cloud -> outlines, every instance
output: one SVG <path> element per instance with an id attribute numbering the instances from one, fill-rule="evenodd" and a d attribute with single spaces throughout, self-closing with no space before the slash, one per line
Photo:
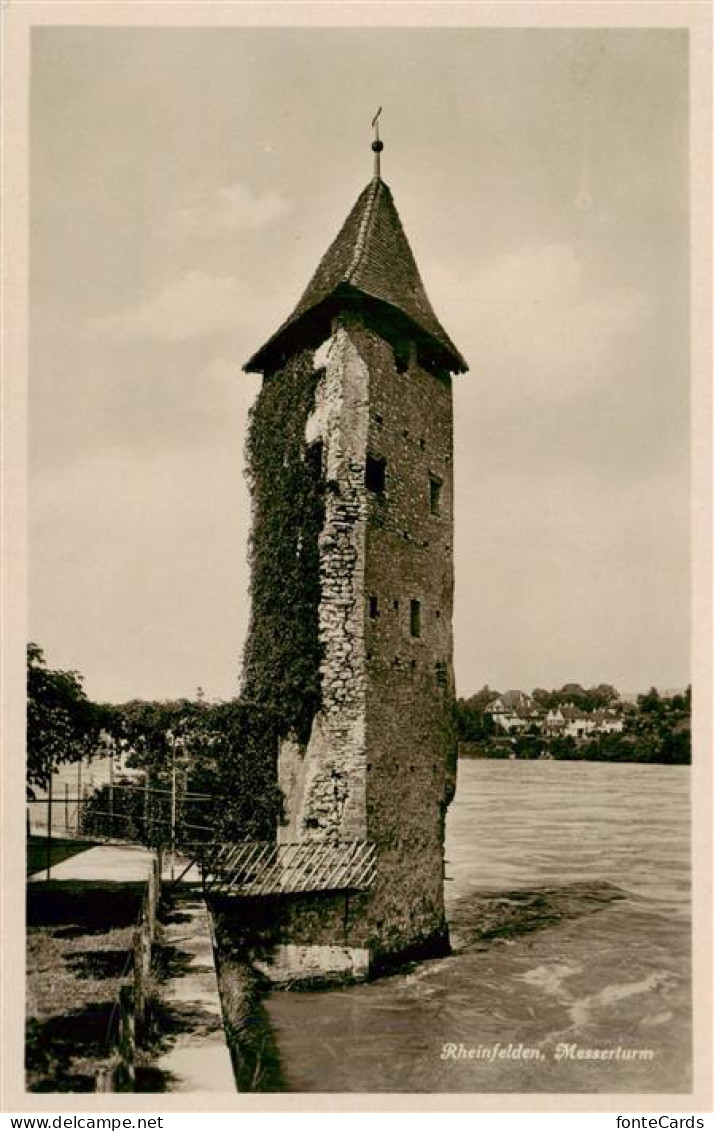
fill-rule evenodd
<path id="1" fill-rule="evenodd" d="M 259 195 L 242 182 L 220 187 L 193 204 L 185 206 L 175 206 L 170 210 L 165 223 L 165 231 L 167 235 L 190 236 L 196 235 L 213 238 L 233 232 L 257 230 L 288 213 L 292 206 L 280 195 L 271 191 Z"/>
<path id="2" fill-rule="evenodd" d="M 498 380 L 501 395 L 525 395 L 551 400 L 581 396 L 589 390 L 602 389 L 627 362 L 628 350 L 634 348 L 651 322 L 654 305 L 649 293 L 630 286 L 598 286 L 588 275 L 575 249 L 564 243 L 529 245 L 501 257 L 467 279 L 459 279 L 437 267 L 431 289 L 437 309 L 451 310 L 454 316 L 447 325 L 476 369 Z"/>
<path id="3" fill-rule="evenodd" d="M 244 324 L 255 310 L 255 297 L 249 288 L 235 277 L 210 275 L 200 270 L 193 270 L 159 288 L 155 293 L 136 305 L 116 313 L 91 319 L 89 325 L 91 332 L 103 336 L 128 339 L 142 339 L 149 338 L 177 342 L 193 339 L 235 328 L 238 323 Z"/>

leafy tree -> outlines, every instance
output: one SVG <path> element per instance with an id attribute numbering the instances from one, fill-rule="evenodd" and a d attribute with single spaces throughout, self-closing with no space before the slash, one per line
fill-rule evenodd
<path id="1" fill-rule="evenodd" d="M 591 705 L 590 709 L 595 710 L 614 706 L 615 704 L 619 704 L 620 698 L 619 693 L 613 685 L 602 683 L 590 688 L 587 693 Z"/>
<path id="2" fill-rule="evenodd" d="M 584 688 L 579 683 L 565 683 L 558 693 L 558 704 L 572 703 L 577 707 L 583 710 L 587 709 L 588 703 L 588 695 Z"/>
<path id="3" fill-rule="evenodd" d="M 558 760 L 572 760 L 576 755 L 577 747 L 574 739 L 569 735 L 564 737 L 558 737 L 552 740 L 549 749 L 552 758 Z"/>
<path id="4" fill-rule="evenodd" d="M 471 706 L 468 701 L 458 699 L 454 707 L 458 737 L 461 742 L 476 742 L 484 738 L 483 715 L 481 711 Z"/>
<path id="5" fill-rule="evenodd" d="M 272 839 L 282 814 L 282 797 L 277 781 L 278 719 L 268 710 L 238 700 L 209 705 L 204 698 L 193 701 L 185 699 L 161 702 L 133 701 L 116 708 L 119 730 L 131 749 L 128 766 L 145 770 L 148 777 L 146 794 L 135 781 L 115 782 L 112 794 L 112 819 L 109 815 L 109 787 L 105 785 L 93 795 L 85 811 L 84 823 L 86 832 L 136 836 L 153 845 L 168 845 L 171 825 L 170 793 L 174 771 L 177 779 L 177 826 L 179 839 L 184 845 L 206 840 Z"/>
<path id="6" fill-rule="evenodd" d="M 494 733 L 495 726 L 491 715 L 485 713 L 485 707 L 497 697 L 499 693 L 485 685 L 482 689 L 467 699 L 462 698 L 458 699 L 455 705 L 455 716 L 459 741 L 468 742 L 477 742 Z"/>
<path id="7" fill-rule="evenodd" d="M 277 782 L 277 759 L 281 719 L 268 709 L 244 702 L 239 699 L 213 706 L 202 721 L 202 730 L 195 745 L 188 744 L 194 758 L 188 782 L 194 791 L 220 795 L 220 803 L 212 813 L 212 834 L 226 840 L 247 838 L 273 839 L 278 821 L 283 817 L 283 798 Z M 197 802 L 196 813 L 205 824 L 206 807 Z"/>
<path id="8" fill-rule="evenodd" d="M 532 697 L 538 705 L 546 709 L 550 709 L 554 704 L 554 693 L 543 688 L 535 688 L 532 693 Z"/>
<path id="9" fill-rule="evenodd" d="M 629 719 L 628 732 L 636 737 L 638 743 L 649 751 L 649 760 L 672 764 L 688 764 L 691 760 L 691 687 L 682 695 L 676 695 L 669 699 L 660 695 L 656 688 L 652 687 L 646 694 L 638 696 L 636 714 Z"/>
<path id="10" fill-rule="evenodd" d="M 54 670 L 48 667 L 41 648 L 35 643 L 29 643 L 27 650 L 27 785 L 30 795 L 34 796 L 34 787 L 46 787 L 52 772 L 59 763 L 76 760 L 95 748 L 101 730 L 109 716 L 107 710 L 91 702 L 87 697 L 82 686 L 82 677 L 78 672 Z"/>
<path id="11" fill-rule="evenodd" d="M 652 687 L 647 693 L 638 695 L 637 700 L 638 707 L 641 714 L 657 715 L 662 711 L 663 701 L 656 688 Z"/>
<path id="12" fill-rule="evenodd" d="M 181 749 L 188 733 L 195 737 L 201 732 L 200 722 L 210 709 L 202 700 L 194 701 L 183 698 L 178 700 L 160 701 L 131 700 L 115 709 L 118 722 L 117 731 L 125 740 L 132 752 L 127 763 L 134 767 L 145 769 L 152 776 L 170 773 L 176 749 Z"/>
<path id="13" fill-rule="evenodd" d="M 680 724 L 667 733 L 664 738 L 662 746 L 663 760 L 669 764 L 679 765 L 691 763 L 691 732 L 689 726 Z"/>
<path id="14" fill-rule="evenodd" d="M 515 742 L 515 750 L 517 758 L 531 760 L 539 758 L 544 749 L 544 742 L 538 738 L 527 736 L 519 736 Z"/>

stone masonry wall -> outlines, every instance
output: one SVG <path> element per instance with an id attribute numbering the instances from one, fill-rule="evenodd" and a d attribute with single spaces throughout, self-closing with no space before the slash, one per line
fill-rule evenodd
<path id="1" fill-rule="evenodd" d="M 287 801 L 288 822 L 279 830 L 282 841 L 311 838 L 345 840 L 366 838 L 365 745 L 366 684 L 365 671 L 363 584 L 367 503 L 364 485 L 364 463 L 367 440 L 369 380 L 367 369 L 344 326 L 339 326 L 331 340 L 324 373 L 317 386 L 314 411 L 306 426 L 306 444 L 322 444 L 322 467 L 325 484 L 325 520 L 319 540 L 321 598 L 319 612 L 319 634 L 324 656 L 321 665 L 322 709 L 316 716 L 306 750 L 291 741 L 282 744 L 279 765 L 279 780 Z"/>
<path id="2" fill-rule="evenodd" d="M 353 318 L 342 321 L 333 336 L 306 436 L 307 444 L 321 440 L 326 492 L 325 524 L 320 539 L 321 574 L 320 635 L 325 653 L 321 669 L 323 703 L 306 750 L 285 742 L 280 756 L 280 781 L 288 799 L 289 823 L 280 833 L 284 840 L 311 838 L 368 839 L 378 846 L 377 878 L 373 890 L 329 900 L 308 897 L 294 901 L 286 926 L 286 943 L 369 949 L 373 967 L 403 953 L 438 952 L 449 947 L 443 901 L 444 821 L 455 783 L 454 684 L 452 657 L 453 550 L 452 397 L 450 376 L 437 376 L 420 367 L 413 348 L 408 364 L 397 363 L 391 345 Z M 384 487 L 365 485 L 367 457 L 384 463 Z"/>
<path id="3" fill-rule="evenodd" d="M 453 724 L 454 681 L 452 631 L 453 589 L 453 428 L 451 376 L 436 376 L 420 367 L 413 348 L 408 366 L 400 373 L 390 346 L 375 334 L 363 330 L 356 343 L 370 373 L 370 417 L 368 451 L 386 461 L 384 493 L 370 495 L 365 570 L 365 626 L 367 682 L 367 836 L 377 844 L 379 863 L 368 915 L 375 928 L 375 954 L 414 947 L 423 942 L 447 938 L 443 907 L 445 814 L 455 786 L 456 746 Z M 412 601 L 418 601 L 418 625 L 413 625 Z"/>

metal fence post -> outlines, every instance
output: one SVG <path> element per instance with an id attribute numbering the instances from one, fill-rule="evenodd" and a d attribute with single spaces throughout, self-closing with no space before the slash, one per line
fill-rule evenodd
<path id="1" fill-rule="evenodd" d="M 134 1065 L 136 1049 L 135 1040 L 135 1020 L 134 1001 L 131 986 L 125 985 L 120 988 L 120 1008 L 119 1051 L 125 1073 L 127 1087 L 121 1089 L 127 1091 L 133 1091 L 135 1076 L 135 1069 Z"/>
<path id="2" fill-rule="evenodd" d="M 47 830 L 46 853 L 46 881 L 50 880 L 51 863 L 52 817 L 52 772 L 50 772 L 48 788 L 47 811 Z"/>
<path id="3" fill-rule="evenodd" d="M 109 759 L 109 840 L 113 839 L 113 802 L 114 798 L 113 785 L 113 760 L 112 753 L 110 750 Z"/>
<path id="4" fill-rule="evenodd" d="M 171 799 L 171 881 L 174 882 L 175 872 L 176 850 L 176 761 L 175 738 L 172 741 L 172 776 Z"/>
<path id="5" fill-rule="evenodd" d="M 82 800 L 82 758 L 81 754 L 78 763 L 77 803 L 77 834 L 79 835 L 81 828 Z"/>

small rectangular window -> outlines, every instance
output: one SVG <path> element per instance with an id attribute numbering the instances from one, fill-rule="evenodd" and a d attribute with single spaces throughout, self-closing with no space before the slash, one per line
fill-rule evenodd
<path id="1" fill-rule="evenodd" d="M 375 596 L 370 596 L 369 601 L 369 614 L 371 619 L 377 619 L 379 616 L 379 611 L 378 598 Z"/>
<path id="2" fill-rule="evenodd" d="M 407 371 L 409 367 L 411 355 L 411 341 L 404 339 L 395 343 L 393 347 L 395 368 L 399 374 L 403 373 Z"/>
<path id="3" fill-rule="evenodd" d="M 321 441 L 316 441 L 308 446 L 305 455 L 305 460 L 307 465 L 318 480 L 322 474 L 323 450 L 323 445 Z"/>
<path id="4" fill-rule="evenodd" d="M 420 637 L 421 633 L 421 606 L 420 601 L 413 598 L 410 602 L 410 632 L 412 637 Z"/>
<path id="5" fill-rule="evenodd" d="M 429 491 L 430 513 L 437 516 L 441 513 L 442 479 L 432 475 L 429 478 Z"/>
<path id="6" fill-rule="evenodd" d="M 366 460 L 365 479 L 365 484 L 367 489 L 377 494 L 381 494 L 384 492 L 386 479 L 386 461 L 384 458 L 368 455 Z"/>

